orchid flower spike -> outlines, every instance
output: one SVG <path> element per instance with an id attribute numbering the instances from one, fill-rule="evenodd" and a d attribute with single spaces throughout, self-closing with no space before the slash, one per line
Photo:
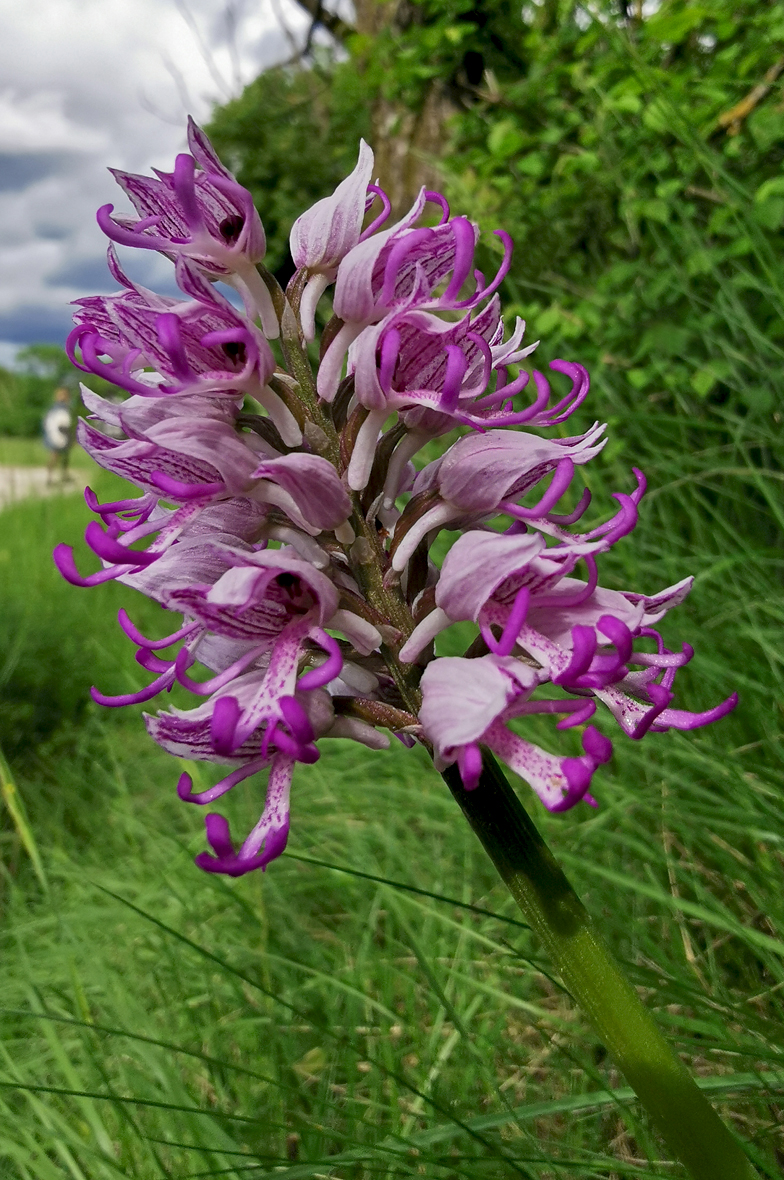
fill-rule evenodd
<path id="1" fill-rule="evenodd" d="M 145 722 L 152 739 L 174 756 L 221 766 L 213 784 L 197 788 L 187 773 L 176 784 L 181 801 L 210 808 L 239 783 L 267 775 L 259 794 L 259 819 L 236 843 L 220 812 L 206 814 L 207 845 L 195 860 L 204 871 L 237 876 L 268 865 L 286 848 L 294 768 L 317 761 L 325 736 L 385 749 L 391 732 L 407 745 L 423 743 L 441 769 L 456 763 L 466 790 L 481 789 L 482 750 L 491 751 L 519 774 L 551 812 L 596 802 L 591 781 L 613 752 L 602 726 L 616 722 L 624 738 L 707 725 L 733 709 L 736 695 L 702 713 L 675 704 L 675 674 L 694 657 L 692 647 L 669 648 L 660 627 L 691 590 L 690 577 L 652 594 L 604 586 L 598 572 L 602 556 L 634 532 L 646 485 L 641 471 L 615 497 L 615 510 L 583 525 L 592 500 L 580 477 L 605 445 L 605 427 L 586 418 L 572 437 L 543 433 L 579 411 L 589 394 L 589 375 L 577 361 L 552 361 L 553 380 L 569 383 L 559 394 L 531 363 L 522 320 L 505 328 L 498 289 L 511 263 L 511 241 L 499 230 L 502 254 L 490 280 L 473 266 L 479 228 L 436 193 L 422 192 L 402 220 L 385 229 L 390 203 L 372 178 L 374 153 L 363 141 L 352 174 L 295 221 L 290 238 L 296 272 L 285 294 L 259 264 L 266 250 L 261 220 L 249 197 L 191 121 L 189 151 L 153 179 L 116 173 L 137 217 L 99 210 L 99 222 L 112 243 L 160 251 L 173 261 L 180 297 L 158 295 L 129 280 L 110 244 L 109 268 L 120 290 L 78 299 L 68 352 L 85 371 L 108 379 L 126 395 L 119 404 L 82 388 L 88 417 L 79 421 L 79 442 L 99 465 L 134 484 L 139 493 L 103 505 L 89 488 L 85 499 L 96 516 L 84 533 L 95 567 L 81 572 L 68 545 L 58 545 L 54 558 L 65 579 L 84 588 L 117 579 L 175 615 L 165 635 L 145 636 L 124 609 L 118 618 L 148 682 L 119 698 L 92 691 L 106 708 L 151 701 L 177 684 L 197 698 L 193 709 L 154 707 Z M 332 283 L 334 316 L 321 335 L 319 369 L 313 374 L 307 343 L 315 338 L 317 303 Z M 435 640 L 454 623 L 473 628 L 472 642 L 460 657 L 436 656 Z M 551 739 L 566 744 L 553 753 L 525 737 L 526 719 L 537 713 L 558 718 Z M 216 279 L 233 284 L 244 299 L 241 312 L 215 286 Z M 427 445 L 429 461 L 416 470 L 412 460 Z M 280 334 L 282 365 L 267 342 Z"/>

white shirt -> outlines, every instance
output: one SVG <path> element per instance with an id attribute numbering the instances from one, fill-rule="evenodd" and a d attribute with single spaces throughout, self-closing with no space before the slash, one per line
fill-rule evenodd
<path id="1" fill-rule="evenodd" d="M 43 420 L 43 432 L 46 445 L 51 449 L 56 451 L 65 450 L 70 442 L 71 418 L 70 410 L 65 405 L 55 405 L 48 410 Z"/>

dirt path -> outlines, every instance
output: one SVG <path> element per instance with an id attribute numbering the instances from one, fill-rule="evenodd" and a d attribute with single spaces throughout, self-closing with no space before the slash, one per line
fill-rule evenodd
<path id="1" fill-rule="evenodd" d="M 87 481 L 85 473 L 78 470 L 70 472 L 70 481 L 61 484 L 58 477 L 51 485 L 46 484 L 48 473 L 46 467 L 18 466 L 0 465 L 0 508 L 31 496 L 44 496 L 83 491 Z"/>

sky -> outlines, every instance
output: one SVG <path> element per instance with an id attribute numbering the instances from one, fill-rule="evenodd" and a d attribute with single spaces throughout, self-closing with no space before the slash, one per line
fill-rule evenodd
<path id="1" fill-rule="evenodd" d="M 120 212 L 131 210 L 107 169 L 109 165 L 133 172 L 148 172 L 152 165 L 170 170 L 176 153 L 184 149 L 186 114 L 206 123 L 213 105 L 234 96 L 264 67 L 290 56 L 291 47 L 280 21 L 295 35 L 303 32 L 306 17 L 290 0 L 27 0 L 0 0 L 0 363 L 11 365 L 19 347 L 36 342 L 62 342 L 71 326 L 69 302 L 81 295 L 113 291 L 105 260 L 106 241 L 95 222 L 95 208 L 112 201 Z M 132 277 L 159 290 L 171 292 L 171 265 L 152 251 L 121 251 Z"/>

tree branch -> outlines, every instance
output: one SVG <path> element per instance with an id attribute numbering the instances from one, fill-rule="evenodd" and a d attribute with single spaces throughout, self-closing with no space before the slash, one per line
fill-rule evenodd
<path id="1" fill-rule="evenodd" d="M 322 26 L 339 42 L 344 43 L 356 30 L 339 16 L 323 7 L 321 0 L 295 0 L 295 2 L 311 16 L 312 24 L 307 41 L 309 45 L 313 30 L 318 24 Z"/>

